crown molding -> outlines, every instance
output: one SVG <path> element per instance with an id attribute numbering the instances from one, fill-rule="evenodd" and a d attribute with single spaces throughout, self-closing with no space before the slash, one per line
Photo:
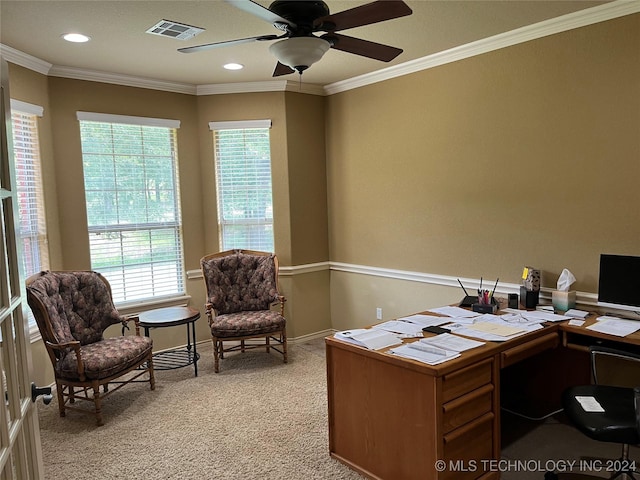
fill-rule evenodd
<path id="1" fill-rule="evenodd" d="M 150 79 L 146 78 L 106 72 L 89 70 L 72 67 L 60 66 L 54 65 L 49 72 L 49 76 L 59 77 L 90 81 L 134 87 L 137 87 L 170 92 L 196 95 L 196 86 L 194 85 Z"/>
<path id="2" fill-rule="evenodd" d="M 270 81 L 221 84 L 198 85 L 196 88 L 196 95 L 214 95 L 221 94 L 244 93 L 266 92 L 289 91 L 323 96 L 325 94 L 323 86 L 308 84 L 303 84 L 287 80 L 274 80 Z"/>
<path id="3" fill-rule="evenodd" d="M 49 63 L 32 56 L 8 46 L 0 43 L 0 55 L 7 61 L 31 70 L 44 75 L 48 75 L 53 65 Z"/>
<path id="4" fill-rule="evenodd" d="M 10 62 L 45 75 L 106 83 L 194 95 L 206 95 L 284 91 L 325 96 L 331 95 L 413 73 L 547 36 L 640 12 L 640 0 L 615 0 L 611 2 L 520 28 L 427 56 L 346 80 L 322 86 L 286 80 L 224 84 L 196 85 L 163 81 L 140 77 L 54 65 L 0 43 L 0 54 Z"/>
<path id="5" fill-rule="evenodd" d="M 640 0 L 617 0 L 611 2 L 523 27 L 424 57 L 346 80 L 327 85 L 323 88 L 327 96 L 424 70 L 536 39 L 628 15 L 640 12 Z"/>

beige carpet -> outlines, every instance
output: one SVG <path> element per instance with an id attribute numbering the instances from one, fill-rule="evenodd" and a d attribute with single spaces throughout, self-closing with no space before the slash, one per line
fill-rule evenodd
<path id="1" fill-rule="evenodd" d="M 220 374 L 214 374 L 210 342 L 198 345 L 202 355 L 199 364 L 199 377 L 194 377 L 193 367 L 156 372 L 156 391 L 150 391 L 147 384 L 127 385 L 104 401 L 105 426 L 95 427 L 95 417 L 69 411 L 66 418 L 59 418 L 56 398 L 48 407 L 39 402 L 39 414 L 46 479 L 52 480 L 82 477 L 102 479 L 214 479 L 218 480 L 249 479 L 362 479 L 359 475 L 329 457 L 328 448 L 325 359 L 320 345 L 290 345 L 289 364 L 283 364 L 281 358 L 258 351 L 230 355 L 222 361 Z"/>

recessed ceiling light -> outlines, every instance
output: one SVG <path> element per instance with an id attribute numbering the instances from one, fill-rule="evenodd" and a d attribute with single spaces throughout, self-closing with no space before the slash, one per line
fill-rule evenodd
<path id="1" fill-rule="evenodd" d="M 223 65 L 223 69 L 224 68 L 228 70 L 239 70 L 244 68 L 245 67 L 241 64 L 235 63 L 230 63 Z"/>
<path id="2" fill-rule="evenodd" d="M 76 33 L 67 33 L 62 35 L 62 38 L 67 41 L 77 43 L 81 43 L 88 42 L 91 38 L 87 36 L 82 34 Z"/>

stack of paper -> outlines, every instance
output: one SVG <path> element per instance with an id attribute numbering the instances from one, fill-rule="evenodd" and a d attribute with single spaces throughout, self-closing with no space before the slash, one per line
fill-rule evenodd
<path id="1" fill-rule="evenodd" d="M 451 334 L 441 334 L 436 336 L 427 338 L 392 349 L 391 353 L 404 357 L 420 361 L 427 364 L 434 365 L 459 357 L 461 352 L 483 345 L 483 342 L 467 339 Z"/>
<path id="2" fill-rule="evenodd" d="M 335 338 L 373 350 L 377 350 L 391 346 L 401 344 L 402 340 L 397 336 L 383 330 L 377 329 L 355 329 L 347 331 L 337 332 L 334 335 Z"/>
<path id="3" fill-rule="evenodd" d="M 406 338 L 423 337 L 422 325 L 413 323 L 396 320 L 390 320 L 373 326 L 373 328 L 390 332 L 400 334 L 402 338 Z"/>
<path id="4" fill-rule="evenodd" d="M 624 337 L 640 329 L 640 322 L 635 320 L 624 320 L 616 317 L 602 316 L 597 318 L 597 322 L 587 327 L 587 329 L 621 337 Z"/>

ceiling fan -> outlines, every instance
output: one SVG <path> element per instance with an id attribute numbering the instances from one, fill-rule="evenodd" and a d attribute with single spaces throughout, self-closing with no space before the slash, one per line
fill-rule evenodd
<path id="1" fill-rule="evenodd" d="M 388 62 L 397 57 L 403 50 L 398 48 L 337 33 L 339 31 L 389 20 L 411 14 L 412 10 L 401 0 L 377 0 L 370 3 L 332 14 L 324 1 L 314 0 L 276 0 L 267 8 L 251 0 L 224 0 L 230 4 L 270 23 L 285 34 L 279 35 L 264 35 L 182 48 L 178 52 L 188 53 L 258 41 L 279 40 L 270 46 L 270 51 L 279 60 L 272 75 L 275 77 L 296 72 L 300 74 L 312 64 L 318 61 L 331 48 L 381 61 Z M 327 32 L 317 37 L 313 32 Z"/>

